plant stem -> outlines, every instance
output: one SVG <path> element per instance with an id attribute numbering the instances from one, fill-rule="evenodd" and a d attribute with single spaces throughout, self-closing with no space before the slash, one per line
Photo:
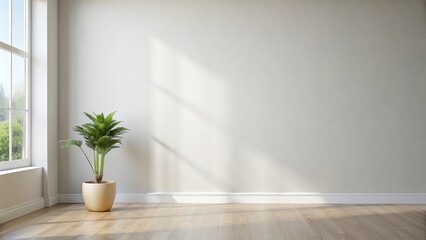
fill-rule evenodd
<path id="1" fill-rule="evenodd" d="M 97 183 L 101 183 L 102 181 L 103 176 L 104 160 L 105 156 L 97 151 L 98 150 L 94 150 L 94 155 L 95 161 L 94 159 L 95 171 L 95 179 Z"/>
<path id="2" fill-rule="evenodd" d="M 105 155 L 103 154 L 101 154 L 100 169 L 100 173 L 103 174 L 104 167 Z"/>
<path id="3" fill-rule="evenodd" d="M 95 173 L 94 169 L 89 159 L 84 151 L 81 147 L 79 147 L 80 149 L 83 153 L 89 164 L 91 168 L 93 173 Z"/>
<path id="4" fill-rule="evenodd" d="M 94 152 L 94 172 L 96 176 L 99 172 L 98 156 L 98 154 L 96 150 Z"/>

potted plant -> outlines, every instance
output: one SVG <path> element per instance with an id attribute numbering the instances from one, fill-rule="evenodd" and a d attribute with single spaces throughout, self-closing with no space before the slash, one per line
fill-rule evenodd
<path id="1" fill-rule="evenodd" d="M 62 148 L 74 146 L 78 147 L 81 151 L 92 169 L 95 179 L 94 181 L 85 181 L 82 185 L 82 192 L 85 205 L 88 210 L 93 211 L 106 211 L 110 210 L 114 202 L 116 190 L 116 182 L 103 180 L 105 157 L 112 149 L 118 148 L 121 146 L 122 134 L 126 133 L 128 129 L 118 125 L 122 122 L 113 119 L 115 112 L 112 112 L 105 117 L 103 113 L 99 114 L 93 113 L 93 115 L 87 113 L 83 113 L 92 121 L 72 128 L 80 135 L 83 136 L 86 146 L 93 150 L 93 165 L 82 147 L 83 140 L 72 139 L 62 140 Z"/>

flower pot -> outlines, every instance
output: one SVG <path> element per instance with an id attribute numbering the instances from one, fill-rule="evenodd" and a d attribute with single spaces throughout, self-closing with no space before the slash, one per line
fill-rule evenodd
<path id="1" fill-rule="evenodd" d="M 116 181 L 102 181 L 102 183 L 97 183 L 94 181 L 87 181 L 82 183 L 82 192 L 85 205 L 88 210 L 97 212 L 108 211 L 112 208 L 115 199 L 116 189 Z"/>

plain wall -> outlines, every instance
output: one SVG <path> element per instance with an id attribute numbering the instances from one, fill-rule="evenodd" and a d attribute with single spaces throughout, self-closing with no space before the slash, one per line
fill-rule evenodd
<path id="1" fill-rule="evenodd" d="M 173 192 L 304 192 L 327 193 L 424 193 L 426 189 L 426 6 L 425 0 L 387 0 L 347 1 L 337 0 L 195 1 L 187 0 L 177 1 L 59 0 L 59 138 L 78 137 L 70 128 L 87 121 L 82 112 L 117 112 L 116 117 L 132 130 L 126 135 L 122 149 L 114 150 L 107 156 L 105 178 L 118 181 L 118 193 Z M 93 179 L 89 166 L 78 149 L 60 150 L 59 191 L 64 194 L 80 194 L 82 181 Z"/>
<path id="2" fill-rule="evenodd" d="M 43 195 L 45 199 L 45 205 L 50 206 L 58 203 L 59 180 L 58 145 L 58 111 L 59 107 L 58 98 L 59 89 L 58 74 L 58 8 L 58 0 L 35 0 L 30 3 L 32 3 L 32 22 L 31 81 L 31 158 L 33 166 L 43 167 Z"/>

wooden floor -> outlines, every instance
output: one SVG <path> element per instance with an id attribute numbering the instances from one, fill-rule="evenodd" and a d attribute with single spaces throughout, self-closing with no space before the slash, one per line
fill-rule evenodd
<path id="1" fill-rule="evenodd" d="M 12 221 L 0 225 L 0 239 L 151 239 L 289 239 L 293 240 L 301 239 L 305 240 L 318 239 L 381 239 L 426 240 L 426 205 L 298 205 L 276 204 L 136 204 L 116 204 L 111 212 L 98 213 L 86 211 L 83 204 L 60 204 L 47 209 L 43 209 Z"/>

